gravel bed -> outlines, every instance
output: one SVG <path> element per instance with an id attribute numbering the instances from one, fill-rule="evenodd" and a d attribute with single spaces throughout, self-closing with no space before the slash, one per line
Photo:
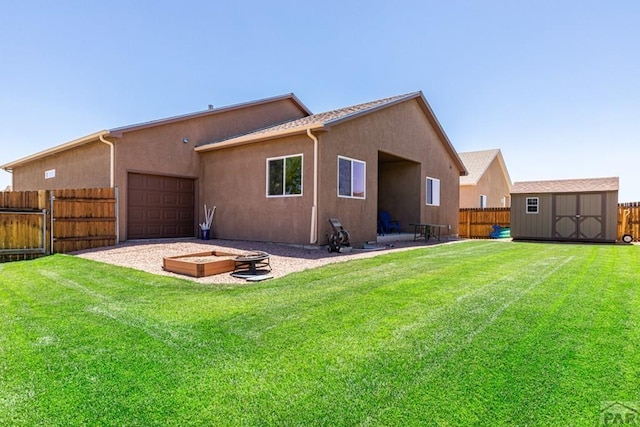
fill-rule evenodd
<path id="1" fill-rule="evenodd" d="M 171 257 L 209 251 L 221 251 L 242 254 L 252 251 L 263 251 L 270 254 L 271 273 L 275 279 L 292 273 L 325 265 L 354 259 L 371 257 L 392 251 L 408 250 L 438 244 L 435 240 L 426 243 L 422 241 L 402 241 L 373 246 L 368 249 L 354 249 L 349 253 L 328 253 L 326 246 L 316 247 L 305 247 L 273 243 L 236 241 L 214 239 L 207 241 L 195 239 L 178 239 L 174 240 L 160 240 L 128 241 L 117 246 L 73 252 L 72 255 L 101 262 L 137 269 L 155 274 L 178 277 L 201 283 L 222 284 L 236 284 L 247 283 L 244 279 L 234 277 L 227 273 L 197 278 L 165 271 L 163 267 L 163 257 Z"/>

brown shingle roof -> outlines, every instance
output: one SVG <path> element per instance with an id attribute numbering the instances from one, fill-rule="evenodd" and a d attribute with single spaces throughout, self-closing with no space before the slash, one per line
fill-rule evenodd
<path id="1" fill-rule="evenodd" d="M 410 93 L 391 97 L 313 115 L 269 127 L 227 139 L 212 142 L 198 146 L 194 149 L 199 152 L 222 149 L 233 146 L 252 143 L 299 134 L 307 133 L 313 131 L 329 131 L 332 126 L 397 104 L 415 99 L 420 105 L 429 121 L 438 135 L 444 147 L 448 152 L 456 164 L 461 175 L 466 175 L 467 171 L 454 148 L 421 91 Z"/>
<path id="2" fill-rule="evenodd" d="M 129 132 L 151 127 L 194 118 L 218 114 L 262 104 L 266 104 L 283 100 L 291 100 L 305 115 L 310 115 L 311 111 L 299 100 L 295 94 L 289 92 L 289 94 L 271 97 L 218 108 L 213 108 L 198 112 L 175 116 L 141 123 L 110 129 L 110 135 L 118 136 L 125 132 Z"/>
<path id="3" fill-rule="evenodd" d="M 393 102 L 416 96 L 420 92 L 416 92 L 407 94 L 395 96 L 352 106 L 312 115 L 295 120 L 276 125 L 271 126 L 241 135 L 237 135 L 231 138 L 227 138 L 223 140 L 215 141 L 212 143 L 218 143 L 241 137 L 254 137 L 267 136 L 270 134 L 278 134 L 284 131 L 289 130 L 307 128 L 314 125 L 318 125 L 329 126 L 340 121 L 365 112 L 370 112 L 380 107 L 385 106 Z"/>
<path id="4" fill-rule="evenodd" d="M 510 193 L 514 194 L 535 193 L 569 193 L 590 192 L 619 191 L 619 177 L 608 177 L 606 178 L 574 179 L 541 181 L 515 182 Z"/>

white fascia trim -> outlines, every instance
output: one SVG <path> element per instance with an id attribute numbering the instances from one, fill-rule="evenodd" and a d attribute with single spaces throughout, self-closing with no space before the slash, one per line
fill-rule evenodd
<path id="1" fill-rule="evenodd" d="M 103 130 L 77 139 L 51 148 L 20 159 L 1 166 L 0 167 L 1 168 L 7 171 L 15 167 L 50 155 L 59 153 L 68 150 L 72 148 L 92 142 L 97 141 L 102 137 L 109 135 L 109 131 Z"/>

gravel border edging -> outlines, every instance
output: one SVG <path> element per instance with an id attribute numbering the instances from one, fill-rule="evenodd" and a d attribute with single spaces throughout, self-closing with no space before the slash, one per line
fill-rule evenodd
<path id="1" fill-rule="evenodd" d="M 283 277 L 288 274 L 329 264 L 356 259 L 373 257 L 384 253 L 421 248 L 437 244 L 452 243 L 460 240 L 424 242 L 401 241 L 378 247 L 374 250 L 355 249 L 349 253 L 329 253 L 324 246 L 305 247 L 274 243 L 223 240 L 215 239 L 207 241 L 195 239 L 127 241 L 116 246 L 79 251 L 69 254 L 92 260 L 140 270 L 155 274 L 177 277 L 200 283 L 221 284 L 240 284 L 247 283 L 245 279 L 236 278 L 227 273 L 197 278 L 165 271 L 162 267 L 164 257 L 177 256 L 192 253 L 211 251 L 224 251 L 242 253 L 255 250 L 269 253 L 273 278 Z"/>

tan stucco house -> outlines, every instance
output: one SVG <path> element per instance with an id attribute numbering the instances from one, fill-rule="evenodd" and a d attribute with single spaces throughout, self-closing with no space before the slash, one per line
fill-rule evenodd
<path id="1" fill-rule="evenodd" d="M 323 245 L 330 230 L 329 218 L 339 217 L 355 243 L 377 240 L 377 212 L 382 209 L 392 212 L 408 229 L 410 223 L 418 222 L 450 225 L 449 233 L 456 236 L 459 199 L 458 181 L 466 169 L 421 92 L 416 92 L 314 115 L 292 94 L 99 132 L 1 166 L 13 174 L 13 190 L 104 187 L 118 187 L 120 240 L 147 238 L 188 237 L 198 236 L 198 223 L 203 221 L 203 204 L 217 207 L 213 224 L 213 236 L 218 238 Z"/>
<path id="2" fill-rule="evenodd" d="M 458 153 L 469 174 L 460 178 L 460 208 L 485 208 L 510 207 L 510 195 L 512 184 L 503 156 L 499 149 Z"/>

